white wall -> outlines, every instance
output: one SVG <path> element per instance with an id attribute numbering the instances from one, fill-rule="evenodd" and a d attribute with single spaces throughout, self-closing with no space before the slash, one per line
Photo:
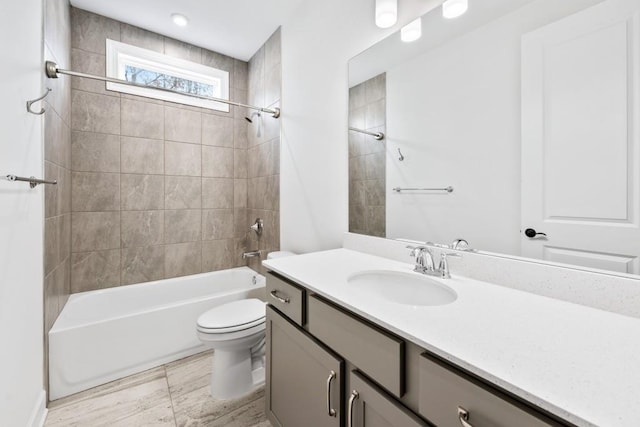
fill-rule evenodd
<path id="1" fill-rule="evenodd" d="M 387 72 L 387 131 L 388 139 L 387 178 L 387 237 L 400 237 L 448 243 L 457 238 L 467 239 L 473 247 L 488 251 L 519 255 L 520 251 L 520 138 L 520 41 L 523 34 L 595 3 L 601 0 L 564 0 L 561 5 L 555 0 L 539 0 L 463 36 L 441 45 Z M 456 190 L 451 194 L 393 194 L 392 187 L 437 187 L 450 185 Z M 394 153 L 399 146 L 402 150 L 406 161 L 398 162 Z"/>
<path id="2" fill-rule="evenodd" d="M 30 191 L 28 184 L 0 181 L 0 425 L 15 427 L 40 424 L 44 415 L 43 364 L 43 187 Z M 42 116 L 29 115 L 25 109 L 25 101 L 42 95 L 42 0 L 0 1 L 0 49 L 4 65 L 0 69 L 0 130 L 0 175 L 15 174 L 42 176 L 43 170 L 42 135 Z"/>
<path id="3" fill-rule="evenodd" d="M 282 65 L 283 73 L 282 96 L 281 201 L 281 248 L 299 253 L 341 247 L 342 233 L 348 230 L 348 152 L 347 135 L 348 97 L 348 60 L 398 28 L 441 2 L 441 0 L 400 0 L 399 24 L 390 29 L 382 30 L 374 25 L 374 0 L 327 0 L 305 3 L 282 28 Z"/>

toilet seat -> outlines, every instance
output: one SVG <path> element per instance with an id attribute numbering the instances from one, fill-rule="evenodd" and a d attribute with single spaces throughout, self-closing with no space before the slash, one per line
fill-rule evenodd
<path id="1" fill-rule="evenodd" d="M 264 329 L 265 319 L 265 303 L 258 299 L 247 299 L 232 302 L 220 305 L 211 309 L 199 316 L 197 320 L 197 330 L 203 333 L 210 334 L 227 334 L 245 331 L 247 335 Z"/>

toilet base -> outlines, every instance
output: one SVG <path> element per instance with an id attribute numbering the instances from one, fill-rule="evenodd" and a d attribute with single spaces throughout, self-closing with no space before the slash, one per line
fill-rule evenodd
<path id="1" fill-rule="evenodd" d="M 264 354 L 252 357 L 251 349 L 237 351 L 228 351 L 216 349 L 214 352 L 210 388 L 211 396 L 215 399 L 223 400 L 237 398 L 246 394 L 265 383 Z"/>

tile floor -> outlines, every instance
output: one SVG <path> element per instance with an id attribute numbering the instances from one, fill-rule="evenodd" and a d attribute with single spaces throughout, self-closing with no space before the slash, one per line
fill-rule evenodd
<path id="1" fill-rule="evenodd" d="M 212 352 L 205 352 L 128 377 L 55 401 L 50 404 L 45 427 L 89 426 L 93 427 L 106 426 L 136 427 L 151 426 L 272 427 L 264 415 L 264 387 L 260 388 L 240 399 L 220 401 L 212 399 L 209 392 Z"/>

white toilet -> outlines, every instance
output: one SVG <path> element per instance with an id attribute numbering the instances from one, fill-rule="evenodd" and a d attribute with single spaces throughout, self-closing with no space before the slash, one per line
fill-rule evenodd
<path id="1" fill-rule="evenodd" d="M 197 320 L 197 336 L 206 345 L 214 349 L 212 376 L 210 388 L 212 397 L 219 399 L 229 399 L 241 396 L 264 383 L 265 377 L 265 303 L 258 299 L 246 299 L 223 304 L 211 309 L 199 316 Z M 294 255 L 292 252 L 271 252 L 266 258 L 270 259 Z"/>

